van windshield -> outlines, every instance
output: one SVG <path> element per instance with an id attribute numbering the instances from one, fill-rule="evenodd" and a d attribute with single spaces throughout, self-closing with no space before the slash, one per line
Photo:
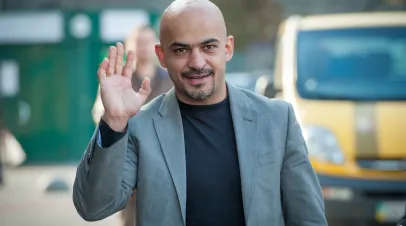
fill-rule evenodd
<path id="1" fill-rule="evenodd" d="M 300 32 L 298 36 L 297 55 L 297 89 L 299 94 L 302 98 L 317 99 L 372 100 L 406 100 L 406 27 L 387 27 L 375 28 L 368 28 L 342 29 L 328 30 L 306 31 Z"/>

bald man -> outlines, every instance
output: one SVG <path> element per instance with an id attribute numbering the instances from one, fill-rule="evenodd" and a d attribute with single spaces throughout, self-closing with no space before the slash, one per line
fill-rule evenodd
<path id="1" fill-rule="evenodd" d="M 174 86 L 169 92 L 156 98 L 141 108 L 151 92 L 149 79 L 145 79 L 137 93 L 131 87 L 131 68 L 134 56 L 131 52 L 123 64 L 123 47 L 121 43 L 110 49 L 109 58 L 101 62 L 98 72 L 102 100 L 106 109 L 79 165 L 74 185 L 73 200 L 78 213 L 87 221 L 101 220 L 124 208 L 131 196 L 133 190 L 137 189 L 137 226 L 180 226 L 260 226 L 264 225 L 281 226 L 326 226 L 324 207 L 320 184 L 308 158 L 306 145 L 291 104 L 277 100 L 271 100 L 228 84 L 225 80 L 226 63 L 233 57 L 234 38 L 228 35 L 221 11 L 208 0 L 176 0 L 163 13 L 160 30 L 160 43 L 154 48 L 162 66 L 167 69 Z"/>

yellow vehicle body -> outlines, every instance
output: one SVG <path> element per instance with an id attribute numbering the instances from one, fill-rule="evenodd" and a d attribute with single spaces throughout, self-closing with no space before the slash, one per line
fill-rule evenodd
<path id="1" fill-rule="evenodd" d="M 405 213 L 406 199 L 406 12 L 370 12 L 360 13 L 305 16 L 293 16 L 287 19 L 280 25 L 278 39 L 273 87 L 277 92 L 277 97 L 292 103 L 297 117 L 308 145 L 309 157 L 322 185 L 326 203 L 326 214 L 328 218 L 370 222 L 392 224 Z"/>

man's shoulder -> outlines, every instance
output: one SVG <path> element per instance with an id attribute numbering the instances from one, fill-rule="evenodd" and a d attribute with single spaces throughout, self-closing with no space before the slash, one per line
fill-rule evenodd
<path id="1" fill-rule="evenodd" d="M 247 101 L 249 104 L 249 108 L 258 110 L 262 112 L 263 111 L 279 113 L 286 112 L 288 109 L 290 104 L 287 101 L 279 99 L 269 98 L 246 89 L 238 88 L 237 88 L 245 97 Z"/>

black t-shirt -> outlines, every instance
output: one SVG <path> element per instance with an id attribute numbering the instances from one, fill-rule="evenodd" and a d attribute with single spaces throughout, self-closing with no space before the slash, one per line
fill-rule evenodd
<path id="1" fill-rule="evenodd" d="M 195 106 L 189 105 L 179 102 L 182 118 L 185 142 L 186 157 L 187 187 L 186 221 L 188 226 L 240 226 L 245 225 L 241 186 L 240 173 L 236 143 L 230 107 L 228 97 L 225 100 L 217 104 L 206 106 Z"/>

